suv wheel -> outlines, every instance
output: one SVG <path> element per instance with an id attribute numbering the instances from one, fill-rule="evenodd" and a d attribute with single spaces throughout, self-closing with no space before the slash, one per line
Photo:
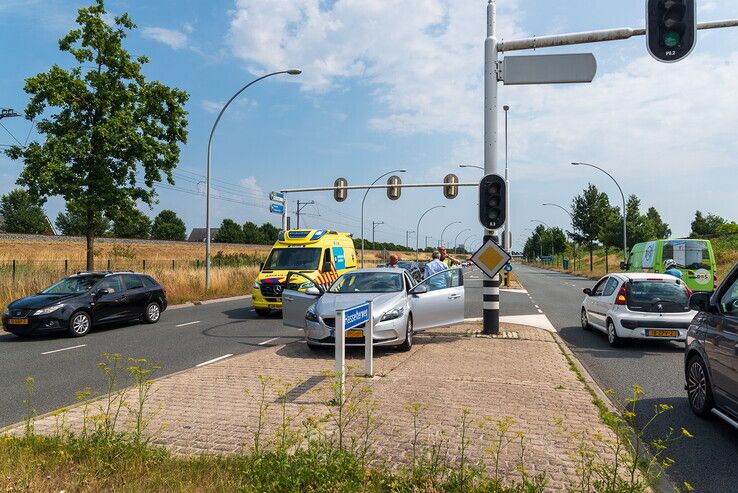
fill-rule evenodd
<path id="1" fill-rule="evenodd" d="M 689 403 L 691 408 L 694 413 L 700 416 L 707 416 L 713 406 L 713 398 L 709 378 L 705 364 L 700 356 L 694 355 L 688 360 L 687 367 L 687 391 Z"/>
<path id="2" fill-rule="evenodd" d="M 620 347 L 622 343 L 622 339 L 617 335 L 616 329 L 613 322 L 610 320 L 607 325 L 607 335 L 609 344 L 613 347 Z"/>
<path id="3" fill-rule="evenodd" d="M 80 337 L 84 336 L 88 333 L 91 328 L 92 324 L 90 316 L 86 312 L 78 311 L 73 314 L 70 319 L 69 324 L 69 334 L 74 337 Z"/>
<path id="4" fill-rule="evenodd" d="M 410 351 L 412 347 L 413 343 L 413 338 L 414 332 L 413 327 L 412 316 L 409 314 L 406 329 L 406 340 L 398 347 L 402 351 Z"/>
<path id="5" fill-rule="evenodd" d="M 592 328 L 591 327 L 588 321 L 588 317 L 585 309 L 583 308 L 581 312 L 581 325 L 583 330 L 589 330 Z"/>
<path id="6" fill-rule="evenodd" d="M 156 323 L 159 321 L 161 314 L 161 309 L 159 304 L 155 302 L 150 302 L 147 306 L 144 316 L 145 322 L 151 324 Z"/>

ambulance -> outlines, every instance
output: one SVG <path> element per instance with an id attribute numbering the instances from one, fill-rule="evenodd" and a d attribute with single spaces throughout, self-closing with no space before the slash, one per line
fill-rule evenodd
<path id="1" fill-rule="evenodd" d="M 299 272 L 321 286 L 328 287 L 343 273 L 357 268 L 357 257 L 352 236 L 351 234 L 327 230 L 298 230 L 280 231 L 277 239 L 261 269 L 260 273 L 253 285 L 252 295 L 252 305 L 258 315 L 267 316 L 273 310 L 282 310 L 282 293 L 288 272 Z"/>

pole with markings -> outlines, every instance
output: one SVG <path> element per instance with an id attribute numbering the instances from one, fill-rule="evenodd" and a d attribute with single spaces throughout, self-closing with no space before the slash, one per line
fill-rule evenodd
<path id="1" fill-rule="evenodd" d="M 374 320 L 373 313 L 374 313 L 372 300 L 367 300 L 369 308 L 368 313 L 368 319 L 366 323 L 364 332 L 365 340 L 365 377 L 373 377 L 373 336 Z"/>
<path id="2" fill-rule="evenodd" d="M 338 405 L 342 405 L 344 400 L 345 388 L 345 310 L 337 310 L 336 313 L 334 334 L 335 344 L 335 372 L 337 381 L 336 384 L 336 401 Z"/>

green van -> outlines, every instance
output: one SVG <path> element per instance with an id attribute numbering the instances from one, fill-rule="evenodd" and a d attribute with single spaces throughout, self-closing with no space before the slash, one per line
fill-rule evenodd
<path id="1" fill-rule="evenodd" d="M 635 244 L 631 249 L 627 266 L 621 265 L 623 269 L 629 272 L 648 272 L 661 273 L 665 270 L 663 264 L 665 260 L 672 259 L 677 263 L 676 268 L 682 272 L 685 283 L 693 291 L 712 292 L 716 287 L 717 280 L 716 271 L 716 262 L 710 240 L 694 239 L 664 239 Z"/>

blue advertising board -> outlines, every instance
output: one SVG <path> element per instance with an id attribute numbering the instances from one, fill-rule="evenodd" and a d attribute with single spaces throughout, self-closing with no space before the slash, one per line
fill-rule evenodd
<path id="1" fill-rule="evenodd" d="M 280 214 L 284 213 L 284 204 L 272 203 L 270 205 L 270 212 Z"/>
<path id="2" fill-rule="evenodd" d="M 344 310 L 344 330 L 348 330 L 368 322 L 369 310 L 369 303 L 365 303 Z"/>

